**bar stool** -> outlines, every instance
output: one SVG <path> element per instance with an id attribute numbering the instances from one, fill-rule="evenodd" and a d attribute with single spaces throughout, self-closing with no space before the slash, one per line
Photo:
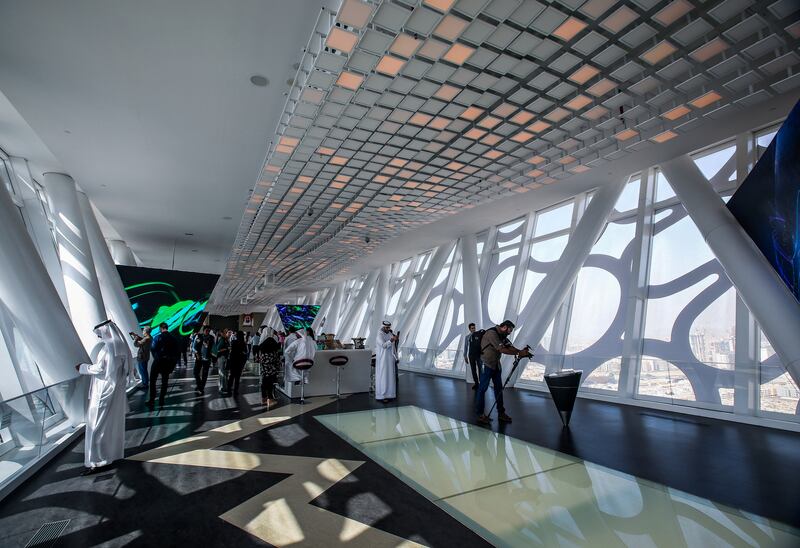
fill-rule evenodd
<path id="1" fill-rule="evenodd" d="M 300 359 L 293 362 L 292 366 L 297 370 L 301 371 L 301 387 L 300 404 L 304 403 L 304 388 L 306 377 L 305 378 L 306 371 L 314 366 L 314 361 L 310 359 Z"/>
<path id="2" fill-rule="evenodd" d="M 337 355 L 329 358 L 329 364 L 336 367 L 336 393 L 337 399 L 340 398 L 340 378 L 341 368 L 345 366 L 349 361 L 349 357 L 342 355 Z"/>
<path id="3" fill-rule="evenodd" d="M 376 356 L 374 353 L 371 357 L 371 362 L 370 385 L 370 393 L 375 393 L 375 386 Z"/>

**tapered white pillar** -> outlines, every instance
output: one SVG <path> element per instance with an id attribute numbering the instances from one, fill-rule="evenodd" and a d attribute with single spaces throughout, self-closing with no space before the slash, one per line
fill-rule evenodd
<path id="1" fill-rule="evenodd" d="M 747 306 L 754 315 L 788 372 L 796 383 L 800 385 L 800 305 L 766 259 L 716 193 L 689 156 L 684 155 L 661 165 L 662 170 L 676 194 L 681 200 L 688 213 Z"/>
<path id="2" fill-rule="evenodd" d="M 324 331 L 324 325 L 321 330 L 320 324 L 321 325 L 331 307 L 335 291 L 335 288 L 329 288 L 326 292 L 317 315 L 312 323 L 312 328 L 317 335 L 322 331 Z"/>
<path id="3" fill-rule="evenodd" d="M 108 240 L 108 246 L 113 260 L 115 264 L 125 266 L 137 266 L 135 258 L 130 248 L 124 241 L 115 239 L 111 240 Z"/>
<path id="4" fill-rule="evenodd" d="M 412 326 L 414 325 L 422 311 L 429 295 L 452 249 L 454 244 L 443 244 L 436 250 L 431 258 L 416 290 L 405 309 L 406 310 L 398 310 L 398 314 L 399 320 L 395 329 L 395 332 L 400 334 L 402 345 Z"/>
<path id="5" fill-rule="evenodd" d="M 49 386 L 69 380 L 78 376 L 74 366 L 90 359 L 74 328 L 70 318 L 45 268 L 10 196 L 4 185 L 0 185 L 0 225 L 2 232 L 0 239 L 0 255 L 4 263 L 0 271 L 0 298 L 36 362 L 45 386 Z"/>
<path id="6" fill-rule="evenodd" d="M 45 173 L 44 184 L 48 194 L 51 209 L 55 220 L 59 253 L 72 322 L 87 352 L 91 355 L 99 348 L 100 342 L 93 330 L 94 326 L 108 319 L 94 266 L 94 262 L 78 200 L 76 184 L 68 175 L 57 173 Z"/>
<path id="7" fill-rule="evenodd" d="M 343 299 L 344 287 L 344 282 L 341 282 L 335 286 L 335 290 L 331 304 L 331 306 L 326 316 L 324 330 L 328 333 L 338 334 L 339 318 Z"/>
<path id="8" fill-rule="evenodd" d="M 88 198 L 84 192 L 77 192 L 78 199 L 84 221 L 87 236 L 94 261 L 95 270 L 105 306 L 111 317 L 124 333 L 139 332 L 139 325 L 119 274 Z M 133 350 L 132 340 L 128 339 L 129 343 Z"/>
<path id="9" fill-rule="evenodd" d="M 368 276 L 364 283 L 356 295 L 353 301 L 353 305 L 350 307 L 349 316 L 343 320 L 340 330 L 340 340 L 344 340 L 356 335 L 353 331 L 358 327 L 356 323 L 362 303 L 366 301 L 370 291 L 375 284 L 378 274 L 378 270 L 373 270 Z M 369 306 L 368 301 L 365 306 Z"/>
<path id="10" fill-rule="evenodd" d="M 24 214 L 29 225 L 29 231 L 43 263 L 65 307 L 69 310 L 61 267 L 49 222 L 46 216 L 40 196 L 36 193 L 32 176 L 27 161 L 23 158 L 13 156 L 10 160 L 12 175 L 18 181 L 16 186 L 19 190 L 24 206 Z"/>
<path id="11" fill-rule="evenodd" d="M 460 243 L 462 262 L 464 304 L 465 320 L 466 324 L 473 323 L 480 324 L 483 316 L 477 252 L 477 237 L 473 234 L 462 236 Z"/>
<path id="12" fill-rule="evenodd" d="M 520 316 L 525 318 L 524 325 L 513 337 L 515 346 L 521 347 L 527 344 L 534 348 L 541 340 L 559 308 L 573 285 L 594 244 L 602 233 L 608 217 L 627 181 L 623 180 L 605 183 L 593 196 L 591 202 L 579 220 L 558 262 L 542 281 L 537 288 Z M 524 368 L 518 368 L 514 382 Z"/>
<path id="13" fill-rule="evenodd" d="M 385 319 L 388 303 L 388 288 L 391 266 L 387 264 L 380 268 L 377 281 L 372 318 L 368 326 L 368 343 L 371 343 L 371 347 L 375 349 L 377 335 L 381 324 Z"/>

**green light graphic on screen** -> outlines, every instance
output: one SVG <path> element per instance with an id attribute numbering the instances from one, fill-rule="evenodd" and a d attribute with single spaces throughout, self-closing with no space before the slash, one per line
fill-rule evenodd
<path id="1" fill-rule="evenodd" d="M 172 284 L 165 282 L 152 281 L 130 285 L 124 288 L 135 312 L 140 306 L 139 300 L 146 296 L 151 302 L 153 298 L 162 299 L 165 303 L 158 306 L 157 310 L 150 318 L 140 319 L 139 327 L 156 327 L 162 322 L 167 323 L 171 332 L 177 330 L 180 335 L 190 335 L 195 327 L 200 323 L 201 317 L 208 300 L 199 301 L 182 299 Z"/>

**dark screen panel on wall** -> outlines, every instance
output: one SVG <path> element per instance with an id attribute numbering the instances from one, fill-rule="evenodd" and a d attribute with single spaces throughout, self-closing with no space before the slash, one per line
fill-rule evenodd
<path id="1" fill-rule="evenodd" d="M 140 326 L 156 326 L 162 322 L 167 322 L 170 331 L 176 334 L 188 335 L 203 322 L 205 308 L 219 275 L 126 266 L 117 266 L 125 289 Z"/>
<path id="2" fill-rule="evenodd" d="M 730 210 L 779 275 L 798 301 L 800 301 L 800 207 L 800 102 L 793 109 L 769 146 L 727 205 Z"/>
<path id="3" fill-rule="evenodd" d="M 306 305 L 276 304 L 284 328 L 288 330 L 294 328 L 298 329 L 311 327 L 312 324 L 320 309 L 320 305 Z"/>

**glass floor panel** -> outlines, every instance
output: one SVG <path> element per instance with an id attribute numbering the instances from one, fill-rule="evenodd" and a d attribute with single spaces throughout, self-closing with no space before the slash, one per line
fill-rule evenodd
<path id="1" fill-rule="evenodd" d="M 494 545 L 501 546 L 663 546 L 667 547 L 686 546 L 800 546 L 800 531 L 755 515 L 733 509 L 667 487 L 412 406 L 316 416 L 320 422 Z"/>

